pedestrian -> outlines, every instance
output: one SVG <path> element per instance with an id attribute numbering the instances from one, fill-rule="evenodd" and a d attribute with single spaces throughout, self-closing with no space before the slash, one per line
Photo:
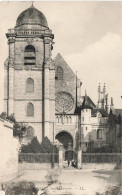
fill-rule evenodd
<path id="1" fill-rule="evenodd" d="M 68 167 L 70 165 L 70 161 L 68 159 Z"/>

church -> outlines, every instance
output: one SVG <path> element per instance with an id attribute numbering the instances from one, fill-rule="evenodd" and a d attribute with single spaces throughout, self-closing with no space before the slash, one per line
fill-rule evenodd
<path id="1" fill-rule="evenodd" d="M 21 13 L 16 20 L 16 25 L 13 29 L 9 29 L 6 35 L 8 41 L 9 53 L 4 65 L 4 111 L 9 115 L 14 114 L 17 122 L 26 124 L 28 127 L 28 132 L 23 142 L 30 142 L 34 136 L 37 136 L 40 143 L 46 135 L 52 143 L 57 140 L 62 143 L 65 149 L 71 147 L 74 149 L 81 147 L 84 152 L 86 150 L 90 141 L 95 141 L 96 146 L 100 147 L 107 144 L 108 134 L 108 117 L 109 109 L 105 84 L 102 90 L 100 84 L 98 87 L 98 101 L 97 106 L 85 92 L 85 97 L 81 93 L 82 82 L 80 81 L 60 54 L 59 54 L 52 60 L 52 55 L 54 35 L 48 25 L 46 18 L 42 12 L 38 10 L 32 5 L 31 7 Z"/>

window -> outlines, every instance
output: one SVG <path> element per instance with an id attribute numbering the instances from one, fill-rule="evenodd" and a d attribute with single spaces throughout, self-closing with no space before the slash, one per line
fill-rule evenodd
<path id="1" fill-rule="evenodd" d="M 30 45 L 28 45 L 25 47 L 24 58 L 24 65 L 35 65 L 35 58 L 36 60 L 35 54 L 35 50 L 34 46 Z"/>
<path id="2" fill-rule="evenodd" d="M 87 131 L 87 126 L 86 129 Z"/>
<path id="3" fill-rule="evenodd" d="M 58 66 L 56 72 L 55 78 L 58 80 L 63 80 L 63 71 L 62 67 Z"/>
<path id="4" fill-rule="evenodd" d="M 102 129 L 98 129 L 97 132 L 97 139 L 102 139 Z"/>
<path id="5" fill-rule="evenodd" d="M 84 117 L 82 117 L 82 121 L 84 121 Z"/>
<path id="6" fill-rule="evenodd" d="M 34 92 L 34 80 L 30 78 L 28 78 L 26 84 L 26 92 Z"/>
<path id="7" fill-rule="evenodd" d="M 28 103 L 27 106 L 27 116 L 34 116 L 34 107 L 32 103 Z"/>
<path id="8" fill-rule="evenodd" d="M 27 130 L 27 139 L 30 143 L 33 138 L 34 136 L 34 130 L 30 125 Z"/>

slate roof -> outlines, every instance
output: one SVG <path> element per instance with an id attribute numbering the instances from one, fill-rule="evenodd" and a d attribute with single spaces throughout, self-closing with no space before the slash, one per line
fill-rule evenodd
<path id="1" fill-rule="evenodd" d="M 93 117 L 96 116 L 96 113 L 99 112 L 101 113 L 103 117 L 107 117 L 108 115 L 108 113 L 104 110 L 97 108 L 93 109 L 92 109 L 91 113 Z"/>
<path id="2" fill-rule="evenodd" d="M 87 100 L 92 108 L 96 108 L 96 106 L 89 96 L 87 96 Z M 82 96 L 84 100 L 85 97 L 86 96 Z"/>

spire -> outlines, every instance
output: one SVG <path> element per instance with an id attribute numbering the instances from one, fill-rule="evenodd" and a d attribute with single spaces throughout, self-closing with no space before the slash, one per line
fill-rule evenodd
<path id="1" fill-rule="evenodd" d="M 112 96 L 111 99 L 111 107 L 114 107 L 113 100 Z"/>
<path id="2" fill-rule="evenodd" d="M 98 91 L 99 92 L 101 92 L 101 87 L 99 82 Z"/>
<path id="3" fill-rule="evenodd" d="M 31 8 L 34 8 L 33 2 L 32 0 Z"/>
<path id="4" fill-rule="evenodd" d="M 104 92 L 106 92 L 106 87 L 104 82 L 103 91 Z"/>
<path id="5" fill-rule="evenodd" d="M 111 101 L 110 110 L 113 115 L 116 115 L 115 108 L 114 110 L 113 98 L 111 96 Z"/>

